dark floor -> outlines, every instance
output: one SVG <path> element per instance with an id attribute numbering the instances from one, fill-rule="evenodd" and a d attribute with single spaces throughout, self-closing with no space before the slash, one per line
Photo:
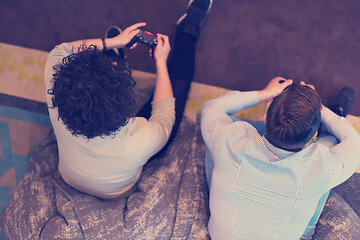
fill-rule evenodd
<path id="1" fill-rule="evenodd" d="M 348 85 L 354 88 L 360 98 L 360 83 L 357 79 L 360 75 L 360 27 L 360 1 L 356 0 L 339 1 L 335 0 L 262 0 L 232 0 L 220 1 L 214 0 L 213 7 L 203 27 L 198 47 L 197 60 L 196 81 L 233 89 L 252 90 L 263 88 L 272 77 L 281 76 L 292 78 L 296 81 L 304 81 L 314 84 L 326 105 L 334 93 L 341 87 Z M 99 1 L 91 0 L 63 1 L 43 0 L 30 1 L 24 0 L 2 0 L 0 10 L 0 42 L 8 43 L 48 51 L 61 42 L 89 38 L 101 37 L 108 25 L 118 25 L 123 28 L 136 22 L 147 21 L 147 30 L 167 34 L 173 37 L 173 32 L 176 21 L 186 9 L 188 0 L 113 0 Z M 143 46 L 127 53 L 132 68 L 154 72 L 153 60 L 148 57 L 147 49 Z M 356 99 L 352 113 L 360 116 L 360 105 Z"/>

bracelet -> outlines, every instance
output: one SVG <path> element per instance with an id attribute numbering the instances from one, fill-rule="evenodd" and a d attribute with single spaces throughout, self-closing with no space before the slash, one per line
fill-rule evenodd
<path id="1" fill-rule="evenodd" d="M 105 37 L 104 37 L 100 40 L 102 40 L 103 46 L 103 52 L 106 52 L 107 50 L 106 42 L 105 41 Z"/>

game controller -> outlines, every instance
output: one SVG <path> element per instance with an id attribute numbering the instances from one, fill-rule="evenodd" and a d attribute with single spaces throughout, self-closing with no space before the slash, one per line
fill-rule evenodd
<path id="1" fill-rule="evenodd" d="M 146 31 L 143 30 L 139 28 L 139 31 L 126 46 L 129 47 L 131 47 L 134 43 L 138 42 L 143 44 L 149 47 L 154 51 L 155 48 L 158 42 L 156 37 L 153 33 Z"/>

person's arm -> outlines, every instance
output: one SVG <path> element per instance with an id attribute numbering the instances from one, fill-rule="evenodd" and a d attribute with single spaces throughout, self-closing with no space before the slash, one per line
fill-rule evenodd
<path id="1" fill-rule="evenodd" d="M 267 87 L 259 91 L 244 92 L 234 91 L 227 93 L 220 97 L 209 101 L 204 104 L 201 115 L 201 130 L 205 142 L 209 148 L 215 147 L 217 141 L 229 125 L 233 123 L 229 115 L 244 110 L 261 102 L 267 101 L 277 96 L 288 86 L 292 84 L 292 80 L 288 80 L 283 78 L 278 77 L 271 80 Z"/>
<path id="2" fill-rule="evenodd" d="M 170 136 L 175 120 L 175 101 L 169 76 L 167 66 L 167 60 L 170 50 L 169 38 L 166 36 L 161 34 L 157 34 L 157 39 L 158 43 L 153 53 L 156 65 L 156 80 L 152 106 L 151 116 L 148 121 L 149 127 L 149 148 L 148 153 L 152 156 L 164 147 Z"/>
<path id="3" fill-rule="evenodd" d="M 153 101 L 155 101 L 167 98 L 173 98 L 173 92 L 170 79 L 169 76 L 167 66 L 167 59 L 171 48 L 169 42 L 169 38 L 166 36 L 161 34 L 157 34 L 157 39 L 158 43 L 155 49 L 154 53 L 154 57 L 156 65 L 156 80 Z"/>
<path id="4" fill-rule="evenodd" d="M 328 161 L 329 167 L 328 172 L 331 177 L 329 185 L 330 189 L 349 178 L 356 170 L 360 164 L 360 136 L 352 126 L 345 118 L 338 115 L 333 112 L 322 104 L 321 117 L 321 121 L 326 127 L 329 133 L 333 135 L 337 139 L 338 143 L 331 147 L 329 146 L 330 140 L 324 138 L 320 138 L 316 141 L 318 144 L 322 144 L 328 147 L 330 147 L 328 155 Z M 300 84 L 305 85 L 315 90 L 315 87 L 302 81 Z"/>
<path id="5" fill-rule="evenodd" d="M 52 97 L 48 92 L 49 89 L 53 88 L 53 82 L 52 82 L 54 70 L 53 67 L 62 63 L 63 58 L 73 53 L 72 45 L 69 43 L 63 43 L 59 45 L 58 45 L 53 49 L 50 52 L 47 58 L 44 72 L 45 90 L 45 94 L 47 102 L 47 106 L 52 107 Z"/>
<path id="6" fill-rule="evenodd" d="M 68 43 L 63 43 L 55 47 L 50 53 L 47 59 L 45 70 L 45 75 L 46 97 L 48 105 L 52 107 L 51 96 L 46 92 L 53 87 L 51 81 L 53 72 L 53 67 L 57 65 L 62 63 L 63 58 L 80 50 L 81 52 L 81 45 L 89 46 L 92 45 L 96 45 L 99 50 L 103 50 L 103 44 L 102 39 L 88 39 L 75 41 Z M 133 37 L 137 34 L 138 28 L 147 25 L 143 22 L 139 22 L 127 28 L 115 37 L 111 38 L 106 38 L 105 43 L 108 49 L 124 47 L 128 43 L 130 42 Z"/>
<path id="7" fill-rule="evenodd" d="M 124 30 L 118 35 L 112 38 L 106 38 L 104 39 L 105 43 L 107 49 L 120 48 L 125 47 L 138 32 L 138 28 L 146 25 L 146 23 L 142 22 L 140 22 L 128 27 Z M 88 47 L 88 46 L 92 45 L 96 45 L 99 50 L 102 51 L 104 47 L 104 45 L 101 38 L 97 38 L 99 39 L 89 39 L 79 40 L 71 42 L 71 43 L 73 47 L 74 51 L 81 51 L 81 46 L 84 45 Z"/>
<path id="8" fill-rule="evenodd" d="M 343 117 L 341 117 L 334 113 L 330 110 L 325 107 L 321 112 L 322 123 L 326 126 L 329 132 L 340 142 L 329 149 L 329 154 L 330 174 L 332 175 L 331 182 L 331 187 L 333 187 L 349 178 L 356 170 L 360 164 L 360 136 L 349 122 Z"/>

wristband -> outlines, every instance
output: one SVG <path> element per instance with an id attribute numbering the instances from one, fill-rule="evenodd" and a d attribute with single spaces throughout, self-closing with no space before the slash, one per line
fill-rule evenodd
<path id="1" fill-rule="evenodd" d="M 106 42 L 105 41 L 105 37 L 104 37 L 100 40 L 102 40 L 103 46 L 103 52 L 106 52 L 107 50 Z"/>

